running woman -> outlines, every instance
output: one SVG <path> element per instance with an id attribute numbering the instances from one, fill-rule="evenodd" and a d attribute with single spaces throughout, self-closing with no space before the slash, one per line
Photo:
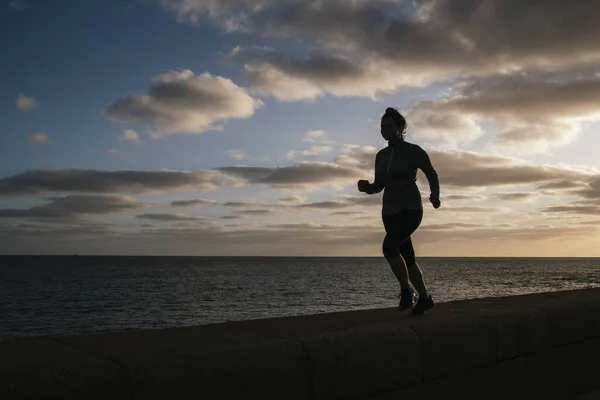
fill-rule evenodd
<path id="1" fill-rule="evenodd" d="M 377 153 L 375 160 L 375 178 L 373 183 L 363 180 L 358 180 L 358 191 L 373 195 L 384 190 L 382 205 L 382 218 L 386 234 L 382 247 L 383 254 L 401 285 L 399 309 L 404 310 L 412 307 L 412 315 L 422 315 L 434 306 L 433 300 L 424 282 L 422 272 L 416 261 L 411 236 L 421 224 L 423 216 L 423 207 L 420 192 L 416 183 L 417 170 L 421 169 L 427 177 L 431 193 L 429 199 L 435 209 L 441 206 L 438 175 L 431 162 L 428 154 L 419 146 L 404 140 L 407 124 L 405 118 L 395 108 L 387 108 L 381 119 L 381 134 L 388 142 L 388 146 Z M 416 296 L 410 284 L 409 278 L 419 295 L 415 306 Z"/>

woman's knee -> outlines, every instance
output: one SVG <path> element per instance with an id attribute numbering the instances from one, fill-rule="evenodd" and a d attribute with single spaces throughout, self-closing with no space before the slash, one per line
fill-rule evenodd
<path id="1" fill-rule="evenodd" d="M 384 240 L 383 244 L 382 245 L 382 252 L 385 258 L 389 260 L 397 257 L 401 254 L 400 253 L 397 247 L 392 243 L 388 240 Z"/>
<path id="2" fill-rule="evenodd" d="M 401 254 L 397 250 L 391 247 L 387 246 L 383 246 L 382 249 L 383 256 L 388 260 L 393 259 L 399 256 Z"/>
<path id="3" fill-rule="evenodd" d="M 402 254 L 402 255 L 405 260 L 408 267 L 411 267 L 415 265 L 416 260 L 414 255 L 406 255 Z"/>
<path id="4" fill-rule="evenodd" d="M 410 240 L 407 240 L 401 248 L 399 249 L 400 253 L 405 260 L 408 266 L 412 265 L 416 262 L 414 249 Z"/>
<path id="5" fill-rule="evenodd" d="M 409 273 L 412 274 L 422 274 L 422 272 L 418 264 L 417 264 L 415 259 L 413 258 L 410 262 L 409 264 L 407 260 L 407 268 Z"/>

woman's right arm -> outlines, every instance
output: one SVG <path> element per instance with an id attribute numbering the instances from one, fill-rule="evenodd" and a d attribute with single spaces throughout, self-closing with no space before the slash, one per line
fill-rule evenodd
<path id="1" fill-rule="evenodd" d="M 373 183 L 369 185 L 367 192 L 369 194 L 375 194 L 381 192 L 384 188 L 384 178 L 379 171 L 378 164 L 380 153 L 378 152 L 375 159 L 375 166 L 374 181 Z"/>

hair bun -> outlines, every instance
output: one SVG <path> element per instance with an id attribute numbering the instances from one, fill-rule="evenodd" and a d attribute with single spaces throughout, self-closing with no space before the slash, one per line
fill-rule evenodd
<path id="1" fill-rule="evenodd" d="M 389 108 L 386 108 L 385 113 L 388 114 L 394 113 L 398 111 L 397 110 L 391 107 L 387 107 Z"/>

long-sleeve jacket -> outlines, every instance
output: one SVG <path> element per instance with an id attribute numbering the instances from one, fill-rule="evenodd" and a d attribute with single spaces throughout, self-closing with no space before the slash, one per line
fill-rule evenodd
<path id="1" fill-rule="evenodd" d="M 421 169 L 428 180 L 432 197 L 439 197 L 440 188 L 438 176 L 427 153 L 420 146 L 404 141 L 400 141 L 394 145 L 390 145 L 377 153 L 375 161 L 375 179 L 366 192 L 371 194 L 380 192 L 385 189 L 382 201 L 382 215 L 389 215 L 397 213 L 403 210 L 412 209 L 422 210 L 423 208 L 420 192 L 416 183 L 417 179 L 417 170 Z"/>

